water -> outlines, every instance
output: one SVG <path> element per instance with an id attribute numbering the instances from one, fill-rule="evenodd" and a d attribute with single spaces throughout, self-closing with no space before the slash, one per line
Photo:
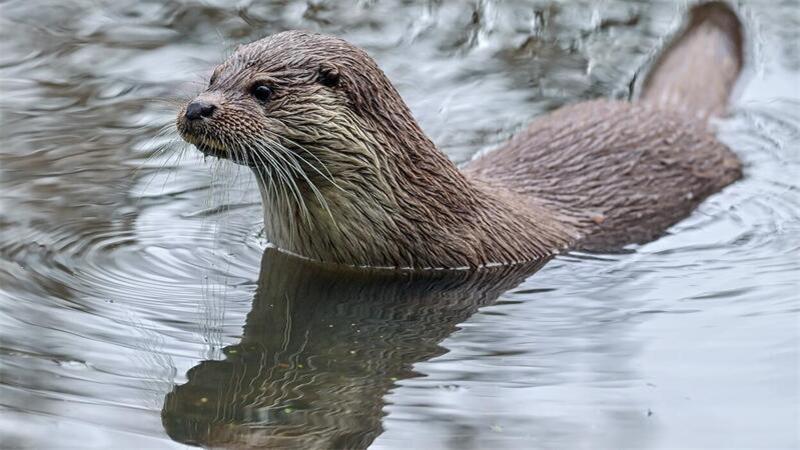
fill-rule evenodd
<path id="1" fill-rule="evenodd" d="M 188 98 L 203 87 L 210 68 L 239 43 L 292 27 L 338 34 L 367 49 L 388 73 L 426 130 L 456 162 L 502 142 L 537 115 L 569 102 L 601 96 L 626 97 L 633 77 L 680 22 L 682 7 L 672 3 L 512 1 L 508 2 L 265 2 L 34 2 L 18 0 L 0 4 L 0 359 L 0 432 L 2 447 L 167 448 L 186 444 L 228 446 L 282 445 L 393 448 L 553 448 L 800 447 L 799 325 L 800 169 L 800 6 L 795 2 L 742 1 L 739 10 L 748 30 L 749 64 L 730 119 L 719 123 L 720 136 L 745 162 L 745 179 L 714 196 L 661 239 L 619 255 L 562 255 L 531 276 L 515 271 L 468 276 L 363 274 L 334 272 L 267 251 L 260 233 L 260 208 L 251 174 L 226 164 L 207 161 L 159 130 L 174 118 L 175 99 Z"/>

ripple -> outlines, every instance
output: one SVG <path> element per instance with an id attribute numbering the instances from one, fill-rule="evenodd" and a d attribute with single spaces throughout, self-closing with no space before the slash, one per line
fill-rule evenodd
<path id="1" fill-rule="evenodd" d="M 657 241 L 612 255 L 573 253 L 557 257 L 546 268 L 476 314 L 464 305 L 441 323 L 437 308 L 464 299 L 447 297 L 403 313 L 403 304 L 307 304 L 308 314 L 288 325 L 259 310 L 250 321 L 260 333 L 243 340 L 262 260 L 261 207 L 249 172 L 204 161 L 169 132 L 175 108 L 169 101 L 204 86 L 206 71 L 234 45 L 281 29 L 302 28 L 334 33 L 365 47 L 379 61 L 432 138 L 457 162 L 503 141 L 537 115 L 565 103 L 598 95 L 628 97 L 631 81 L 679 19 L 673 4 L 611 1 L 599 7 L 592 2 L 358 2 L 240 2 L 233 6 L 222 3 L 99 1 L 90 10 L 79 0 L 40 3 L 18 0 L 4 3 L 0 27 L 0 115 L 0 354 L 4 441 L 21 447 L 82 446 L 146 448 L 171 446 L 161 416 L 168 393 L 191 390 L 190 378 L 210 380 L 201 396 L 184 396 L 190 411 L 203 411 L 201 400 L 242 392 L 259 407 L 230 406 L 226 414 L 252 413 L 253 421 L 232 422 L 225 430 L 243 437 L 263 437 L 252 424 L 286 423 L 302 415 L 323 425 L 307 435 L 322 439 L 337 432 L 329 417 L 348 423 L 351 409 L 379 408 L 365 417 L 386 429 L 376 447 L 576 447 L 590 441 L 600 446 L 686 446 L 674 436 L 703 439 L 731 437 L 736 445 L 787 446 L 782 425 L 797 412 L 784 406 L 796 374 L 797 256 L 800 251 L 800 152 L 800 101 L 797 97 L 796 17 L 784 13 L 790 3 L 741 2 L 754 37 L 754 70 L 730 118 L 719 123 L 720 135 L 745 161 L 745 178 L 712 198 Z M 242 380 L 245 367 L 286 392 L 259 393 L 214 377 L 221 371 Z M 270 354 L 269 338 L 293 344 L 301 359 L 264 367 L 258 360 Z M 337 326 L 307 329 L 321 337 L 310 348 L 301 337 L 275 333 L 273 329 L 302 330 L 306 318 Z M 717 431 L 707 417 L 720 417 L 719 423 L 747 423 L 768 430 L 754 442 L 746 427 Z M 337 396 L 370 391 L 371 403 L 336 402 Z M 293 392 L 326 383 L 330 388 L 301 399 Z M 313 395 L 331 400 L 325 410 L 309 408 Z M 340 313 L 368 319 L 334 322 Z M 697 401 L 675 401 L 691 394 Z"/>

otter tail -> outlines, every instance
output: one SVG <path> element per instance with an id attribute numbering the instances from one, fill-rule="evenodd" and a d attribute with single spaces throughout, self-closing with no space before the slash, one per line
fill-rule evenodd
<path id="1" fill-rule="evenodd" d="M 724 2 L 712 1 L 694 6 L 690 11 L 688 23 L 683 30 L 659 56 L 643 84 L 640 100 L 663 108 L 683 111 L 691 114 L 704 121 L 711 117 L 723 115 L 735 83 L 739 76 L 744 61 L 742 26 L 735 12 Z"/>

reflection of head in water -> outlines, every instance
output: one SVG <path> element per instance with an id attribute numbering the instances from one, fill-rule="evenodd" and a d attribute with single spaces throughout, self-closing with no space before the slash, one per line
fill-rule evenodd
<path id="1" fill-rule="evenodd" d="M 381 421 L 384 396 L 396 380 L 414 376 L 412 364 L 444 353 L 438 343 L 457 329 L 456 325 L 540 268 L 539 264 L 492 268 L 475 271 L 428 271 L 424 272 L 347 269 L 303 260 L 269 249 L 264 254 L 256 296 L 246 322 L 241 343 L 226 348 L 223 361 L 203 361 L 187 373 L 188 380 L 166 396 L 162 413 L 163 426 L 173 439 L 187 444 L 234 447 L 365 448 L 382 432 Z"/>

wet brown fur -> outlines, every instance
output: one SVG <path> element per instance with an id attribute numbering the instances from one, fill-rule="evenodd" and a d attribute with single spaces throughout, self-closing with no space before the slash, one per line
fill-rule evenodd
<path id="1" fill-rule="evenodd" d="M 653 239 L 690 212 L 701 200 L 742 176 L 737 158 L 708 131 L 706 118 L 722 113 L 742 64 L 741 33 L 737 17 L 724 4 L 715 2 L 694 8 L 688 26 L 661 57 L 645 83 L 640 102 L 600 100 L 568 106 L 538 119 L 505 145 L 470 162 L 461 172 L 425 135 L 386 76 L 363 50 L 335 37 L 296 31 L 284 32 L 244 46 L 216 69 L 208 90 L 198 98 L 218 106 L 213 116 L 194 124 L 179 114 L 178 127 L 185 139 L 205 152 L 252 166 L 261 185 L 267 237 L 278 247 L 313 259 L 357 266 L 418 267 L 472 267 L 534 260 L 570 248 L 604 250 Z M 269 102 L 258 102 L 250 92 L 254 82 L 267 83 L 275 89 Z M 693 59 L 699 54 L 719 57 L 705 62 Z M 680 62 L 692 61 L 686 71 Z"/>

